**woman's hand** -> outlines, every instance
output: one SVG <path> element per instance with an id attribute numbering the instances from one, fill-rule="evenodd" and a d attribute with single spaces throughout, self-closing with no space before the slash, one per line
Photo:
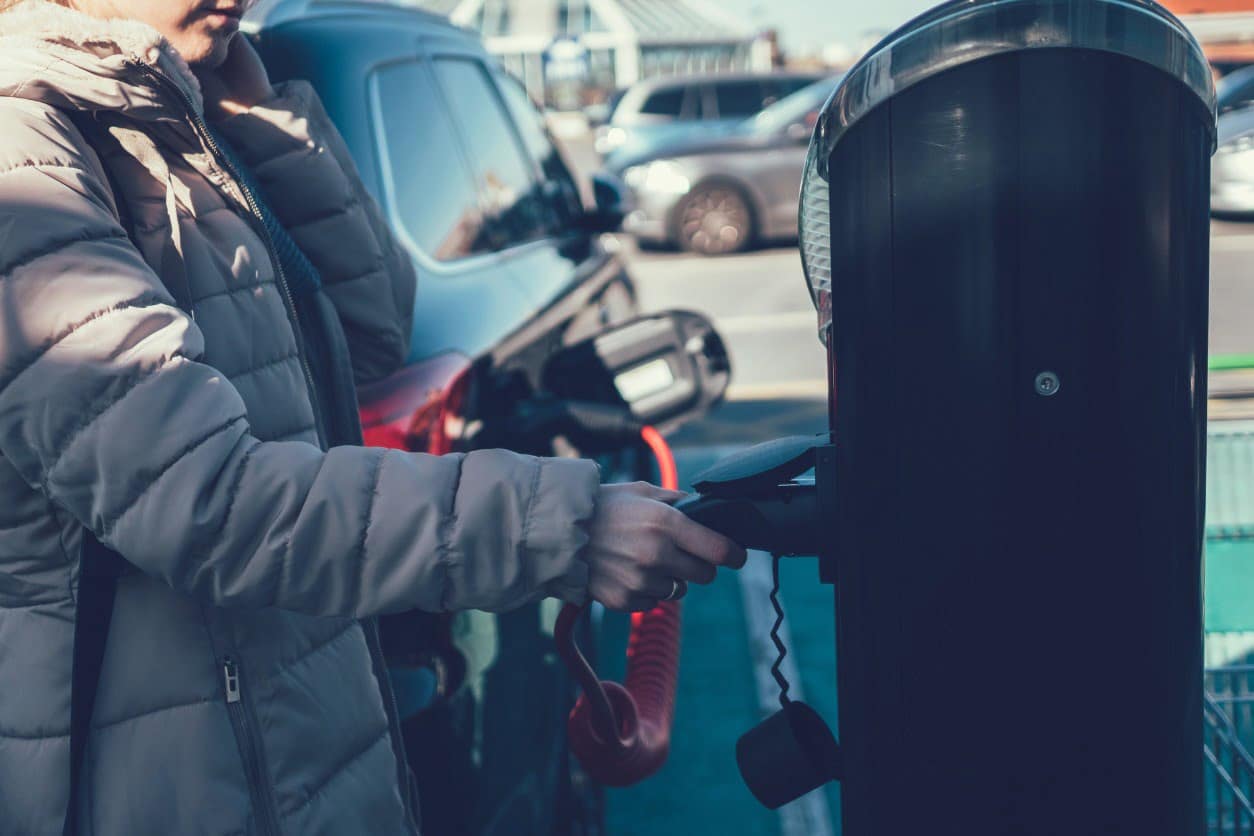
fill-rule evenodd
<path id="1" fill-rule="evenodd" d="M 260 57 L 247 38 L 238 33 L 231 41 L 226 59 L 221 65 L 213 69 L 206 69 L 196 72 L 204 94 L 206 115 L 211 119 L 219 119 L 243 112 L 275 95 L 268 74 Z"/>
<path id="2" fill-rule="evenodd" d="M 685 594 L 688 581 L 706 585 L 714 580 L 718 566 L 742 568 L 746 560 L 745 550 L 725 537 L 694 522 L 669 504 L 683 498 L 684 494 L 641 483 L 602 486 L 596 515 L 591 525 L 591 539 L 583 554 L 589 568 L 589 595 L 610 609 L 624 611 L 650 610 L 663 600 L 680 598 Z"/>

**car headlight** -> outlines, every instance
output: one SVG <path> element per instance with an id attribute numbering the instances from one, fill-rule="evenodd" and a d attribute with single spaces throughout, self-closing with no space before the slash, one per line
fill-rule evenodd
<path id="1" fill-rule="evenodd" d="M 830 194 L 829 185 L 819 170 L 819 142 L 812 142 L 807 155 L 799 203 L 799 243 L 803 269 L 819 319 L 819 337 L 825 342 L 832 319 L 831 298 L 831 241 Z"/>
<path id="2" fill-rule="evenodd" d="M 691 182 L 680 164 L 671 160 L 659 160 L 649 163 L 628 168 L 623 172 L 623 179 L 626 184 L 637 191 L 665 194 L 686 194 L 691 188 Z"/>
<path id="3" fill-rule="evenodd" d="M 627 140 L 627 132 L 621 127 L 603 126 L 597 130 L 594 146 L 596 151 L 603 155 L 607 155 L 625 144 Z"/>

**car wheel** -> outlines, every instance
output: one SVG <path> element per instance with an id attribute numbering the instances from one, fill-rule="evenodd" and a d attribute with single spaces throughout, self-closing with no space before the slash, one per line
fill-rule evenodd
<path id="1" fill-rule="evenodd" d="M 700 186 L 686 197 L 680 207 L 677 226 L 678 244 L 685 250 L 705 255 L 721 255 L 739 252 L 747 247 L 753 235 L 752 213 L 743 194 L 734 187 L 720 184 Z"/>

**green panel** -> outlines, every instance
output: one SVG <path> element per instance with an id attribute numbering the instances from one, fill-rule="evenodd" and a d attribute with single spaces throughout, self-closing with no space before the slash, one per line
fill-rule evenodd
<path id="1" fill-rule="evenodd" d="M 1254 421 L 1212 422 L 1208 435 L 1205 589 L 1206 601 L 1205 626 L 1208 633 L 1254 631 Z"/>
<path id="2" fill-rule="evenodd" d="M 1231 354 L 1229 355 L 1216 355 L 1209 358 L 1209 369 L 1214 371 L 1254 369 L 1254 354 Z"/>
<path id="3" fill-rule="evenodd" d="M 1233 632 L 1254 631 L 1254 539 L 1211 540 L 1206 545 L 1205 626 L 1206 632 Z"/>
<path id="4" fill-rule="evenodd" d="M 1234 421 L 1230 422 L 1212 422 L 1208 436 L 1207 484 L 1207 541 L 1254 538 L 1254 421 Z"/>

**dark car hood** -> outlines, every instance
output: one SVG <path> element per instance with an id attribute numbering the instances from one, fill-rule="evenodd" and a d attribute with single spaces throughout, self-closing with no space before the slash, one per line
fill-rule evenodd
<path id="1" fill-rule="evenodd" d="M 605 160 L 605 169 L 620 176 L 626 169 L 656 160 L 716 153 L 759 150 L 772 144 L 774 137 L 741 130 L 732 130 L 726 132 L 706 133 L 696 136 L 677 138 L 652 144 L 646 149 L 624 149 L 623 153 L 612 154 Z"/>

